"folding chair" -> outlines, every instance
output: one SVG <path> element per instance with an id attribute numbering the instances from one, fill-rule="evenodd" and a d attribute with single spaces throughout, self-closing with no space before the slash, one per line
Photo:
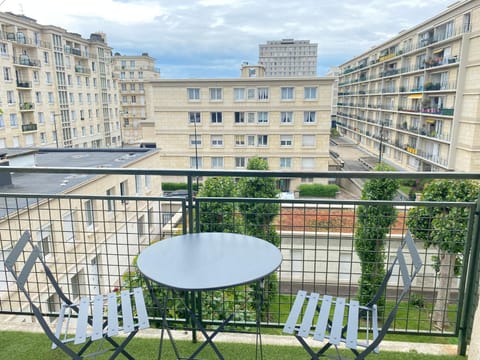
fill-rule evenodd
<path id="1" fill-rule="evenodd" d="M 145 305 L 142 289 L 137 287 L 132 291 L 124 290 L 118 294 L 114 292 L 105 296 L 97 295 L 92 298 L 81 298 L 78 304 L 71 301 L 61 289 L 53 274 L 43 259 L 40 248 L 33 243 L 30 232 L 25 231 L 6 259 L 5 266 L 12 274 L 18 287 L 27 299 L 36 318 L 46 334 L 52 342 L 52 349 L 59 348 L 73 359 L 82 359 L 104 353 L 113 350 L 110 360 L 116 358 L 120 353 L 129 359 L 135 359 L 124 349 L 140 329 L 149 328 L 149 322 Z M 29 292 L 29 287 L 34 286 L 41 292 L 42 284 L 38 283 L 44 274 L 35 273 L 35 279 L 38 284 L 27 286 L 29 277 L 36 266 L 43 271 L 50 284 L 62 302 L 55 331 L 51 329 L 47 319 L 41 310 L 39 296 L 32 296 Z M 104 348 L 99 341 L 99 346 L 95 351 L 86 351 L 96 340 L 103 340 L 112 345 Z M 114 336 L 121 335 L 122 331 L 124 335 L 121 344 L 111 338 Z M 69 331 L 69 324 L 76 322 L 76 328 Z M 77 351 L 72 345 L 85 344 L 77 347 Z M 27 244 L 30 244 L 31 250 L 27 250 Z"/>
<path id="2" fill-rule="evenodd" d="M 396 256 L 388 270 L 376 294 L 370 302 L 364 306 L 355 300 L 348 301 L 342 297 L 334 297 L 327 295 L 322 296 L 314 292 L 308 293 L 302 289 L 298 292 L 284 327 L 283 332 L 290 334 L 294 334 L 313 360 L 317 360 L 321 357 L 329 357 L 342 359 L 338 346 L 342 343 L 353 352 L 355 359 L 363 359 L 372 352 L 379 352 L 378 346 L 383 339 L 395 317 L 401 302 L 410 289 L 413 280 L 423 265 L 411 235 L 408 231 L 396 253 Z M 398 288 L 396 300 L 393 307 L 379 329 L 377 303 L 384 293 L 390 278 L 396 269 L 398 269 L 399 281 L 403 286 Z M 313 340 L 324 342 L 323 346 L 317 352 L 304 340 L 311 335 Z M 336 356 L 327 355 L 326 351 L 333 345 L 336 350 Z M 407 265 L 405 254 L 409 254 L 410 260 Z M 363 338 L 359 337 L 359 333 L 365 334 Z M 363 351 L 358 350 L 363 347 Z"/>

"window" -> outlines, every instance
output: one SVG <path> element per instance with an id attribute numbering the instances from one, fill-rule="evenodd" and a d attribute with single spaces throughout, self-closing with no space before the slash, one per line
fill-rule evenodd
<path id="1" fill-rule="evenodd" d="M 212 101 L 221 101 L 222 99 L 222 88 L 211 88 L 209 89 L 210 99 Z"/>
<path id="2" fill-rule="evenodd" d="M 137 195 L 143 194 L 142 193 L 142 176 L 140 175 L 135 175 L 135 190 Z"/>
<path id="3" fill-rule="evenodd" d="M 189 136 L 189 140 L 190 146 L 201 146 L 202 144 L 202 140 L 201 135 L 197 135 L 199 134 L 195 135 L 191 135 Z"/>
<path id="4" fill-rule="evenodd" d="M 256 89 L 254 88 L 249 88 L 247 91 L 247 96 L 248 100 L 254 100 L 256 97 Z"/>
<path id="5" fill-rule="evenodd" d="M 261 124 L 268 124 L 269 121 L 268 116 L 268 112 L 258 112 L 258 123 Z"/>
<path id="6" fill-rule="evenodd" d="M 10 127 L 14 128 L 18 127 L 18 123 L 17 114 L 10 114 Z"/>
<path id="7" fill-rule="evenodd" d="M 48 103 L 51 104 L 55 103 L 54 102 L 54 96 L 53 92 L 48 92 L 47 95 L 48 99 Z"/>
<path id="8" fill-rule="evenodd" d="M 257 145 L 260 146 L 268 146 L 268 135 L 258 135 L 257 138 Z"/>
<path id="9" fill-rule="evenodd" d="M 12 79 L 11 71 L 10 67 L 3 67 L 3 73 L 5 82 L 6 81 L 11 81 Z"/>
<path id="10" fill-rule="evenodd" d="M 106 200 L 107 210 L 109 212 L 113 212 L 115 207 L 114 206 L 114 200 L 112 199 L 108 199 Z M 113 187 L 111 188 L 106 190 L 106 195 L 109 196 L 109 197 L 114 195 L 115 193 L 115 188 Z"/>
<path id="11" fill-rule="evenodd" d="M 62 219 L 62 224 L 64 236 L 64 240 L 68 242 L 73 242 L 74 240 L 74 226 L 73 215 L 72 211 L 68 211 L 67 213 L 63 214 Z"/>
<path id="12" fill-rule="evenodd" d="M 221 124 L 222 122 L 222 112 L 211 112 L 211 123 L 214 124 Z"/>
<path id="13" fill-rule="evenodd" d="M 234 139 L 235 141 L 235 146 L 245 146 L 245 135 L 235 135 Z"/>
<path id="14" fill-rule="evenodd" d="M 281 90 L 281 99 L 284 100 L 293 100 L 294 88 L 292 87 L 282 87 Z"/>
<path id="15" fill-rule="evenodd" d="M 245 168 L 246 166 L 246 158 L 244 157 L 235 157 L 235 167 L 238 168 Z"/>
<path id="16" fill-rule="evenodd" d="M 258 88 L 257 95 L 258 93 L 258 100 L 268 100 L 269 98 L 269 89 L 267 88 Z"/>
<path id="17" fill-rule="evenodd" d="M 316 139 L 315 135 L 303 135 L 302 138 L 302 146 L 305 147 L 312 147 L 316 145 Z"/>
<path id="18" fill-rule="evenodd" d="M 314 158 L 302 158 L 302 169 L 314 169 L 315 165 L 315 163 Z"/>
<path id="19" fill-rule="evenodd" d="M 120 182 L 120 196 L 128 196 L 128 180 L 127 180 Z M 122 204 L 125 204 L 127 200 L 123 199 L 121 200 Z"/>
<path id="20" fill-rule="evenodd" d="M 293 139 L 292 135 L 281 135 L 280 138 L 280 146 L 285 147 L 291 147 L 293 143 Z"/>
<path id="21" fill-rule="evenodd" d="M 145 189 L 148 191 L 152 190 L 151 189 L 151 175 L 147 174 L 146 176 L 145 174 Z"/>
<path id="22" fill-rule="evenodd" d="M 199 112 L 189 112 L 189 123 L 200 123 L 201 121 L 201 113 Z"/>
<path id="23" fill-rule="evenodd" d="M 255 146 L 255 135 L 248 135 L 247 138 L 247 145 L 250 146 Z"/>
<path id="24" fill-rule="evenodd" d="M 195 100 L 198 101 L 200 100 L 200 89 L 198 88 L 187 88 L 187 90 L 188 100 L 193 101 Z"/>
<path id="25" fill-rule="evenodd" d="M 244 101 L 245 99 L 245 89 L 243 88 L 234 88 L 234 101 Z"/>
<path id="26" fill-rule="evenodd" d="M 247 122 L 251 124 L 255 123 L 256 119 L 256 113 L 252 112 L 248 112 L 247 115 Z"/>
<path id="27" fill-rule="evenodd" d="M 146 230 L 145 215 L 141 215 L 141 216 L 137 218 L 137 235 L 140 236 L 144 235 L 146 234 Z"/>
<path id="28" fill-rule="evenodd" d="M 42 252 L 43 256 L 45 256 L 52 252 L 52 238 L 51 227 L 50 225 L 46 225 L 41 228 L 42 229 L 37 232 L 37 243 L 39 247 Z"/>
<path id="29" fill-rule="evenodd" d="M 291 168 L 292 166 L 292 159 L 290 158 L 282 158 L 284 157 L 280 158 L 280 168 L 282 169 Z"/>
<path id="30" fill-rule="evenodd" d="M 216 168 L 223 168 L 223 157 L 212 157 L 211 160 L 211 168 L 215 169 Z"/>
<path id="31" fill-rule="evenodd" d="M 85 201 L 84 205 L 85 219 L 87 226 L 93 226 L 94 220 L 94 210 L 93 203 L 91 199 Z"/>
<path id="32" fill-rule="evenodd" d="M 190 168 L 194 169 L 198 169 L 202 168 L 203 164 L 202 159 L 202 157 L 190 157 Z"/>
<path id="33" fill-rule="evenodd" d="M 245 113 L 243 112 L 235 112 L 234 115 L 235 120 L 235 124 L 245 123 Z"/>
<path id="34" fill-rule="evenodd" d="M 3 119 L 3 114 L 0 113 L 0 128 L 4 128 L 5 126 L 4 117 Z"/>
<path id="35" fill-rule="evenodd" d="M 15 99 L 15 95 L 13 91 L 7 91 L 7 103 L 10 104 L 14 104 L 16 103 Z"/>
<path id="36" fill-rule="evenodd" d="M 223 147 L 223 135 L 211 135 L 211 146 L 214 147 Z"/>
<path id="37" fill-rule="evenodd" d="M 283 124 L 292 124 L 293 122 L 293 112 L 289 111 L 287 112 L 281 112 L 280 119 L 280 123 Z"/>
<path id="38" fill-rule="evenodd" d="M 304 114 L 304 123 L 310 124 L 311 123 L 315 123 L 316 121 L 316 113 L 313 111 L 305 111 Z"/>
<path id="39" fill-rule="evenodd" d="M 304 90 L 304 99 L 309 100 L 317 99 L 317 87 L 305 87 Z"/>
<path id="40" fill-rule="evenodd" d="M 42 97 L 41 92 L 37 91 L 36 93 L 35 91 L 35 95 L 36 103 L 38 104 L 42 103 Z"/>

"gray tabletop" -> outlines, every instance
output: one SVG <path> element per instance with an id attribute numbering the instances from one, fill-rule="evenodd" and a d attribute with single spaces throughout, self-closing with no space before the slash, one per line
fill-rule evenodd
<path id="1" fill-rule="evenodd" d="M 281 265 L 282 257 L 278 248 L 264 240 L 254 237 L 245 235 L 228 233 L 194 233 L 169 238 L 160 241 L 148 247 L 141 252 L 137 261 L 137 265 L 141 273 L 152 281 L 174 289 L 185 290 L 211 290 L 229 287 L 252 282 L 261 279 L 275 271 Z"/>

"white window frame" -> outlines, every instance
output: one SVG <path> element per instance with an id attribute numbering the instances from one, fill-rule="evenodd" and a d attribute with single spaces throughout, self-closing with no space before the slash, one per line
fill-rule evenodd
<path id="1" fill-rule="evenodd" d="M 200 88 L 187 88 L 187 92 L 188 100 L 191 101 L 200 101 Z"/>
<path id="2" fill-rule="evenodd" d="M 307 100 L 316 100 L 318 95 L 317 96 L 318 88 L 316 87 L 305 87 L 304 90 L 304 99 Z"/>
<path id="3" fill-rule="evenodd" d="M 218 87 L 214 88 L 209 88 L 209 97 L 210 101 L 222 101 L 223 99 L 223 89 Z"/>
<path id="4" fill-rule="evenodd" d="M 293 136 L 291 135 L 280 135 L 280 147 L 292 147 L 293 145 Z"/>
<path id="5" fill-rule="evenodd" d="M 281 87 L 281 100 L 288 101 L 290 101 L 294 100 L 294 87 Z"/>

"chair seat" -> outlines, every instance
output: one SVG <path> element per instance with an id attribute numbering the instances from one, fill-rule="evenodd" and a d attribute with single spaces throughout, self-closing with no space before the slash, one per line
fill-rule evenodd
<path id="1" fill-rule="evenodd" d="M 92 341 L 98 340 L 105 336 L 111 337 L 123 334 L 130 334 L 132 331 L 149 328 L 149 322 L 142 290 L 139 286 L 132 291 L 124 290 L 118 294 L 114 292 L 105 295 L 97 295 L 92 298 L 81 298 L 79 304 L 62 304 L 56 328 L 55 336 L 64 343 L 72 342 L 76 344 L 84 343 L 88 338 Z M 72 315 L 78 313 L 75 330 L 73 336 L 69 329 Z M 58 346 L 54 343 L 52 343 L 52 350 Z M 132 304 L 132 298 L 135 306 L 135 312 Z"/>
<path id="2" fill-rule="evenodd" d="M 326 341 L 333 345 L 338 345 L 343 342 L 347 348 L 355 350 L 359 347 L 367 347 L 378 335 L 378 323 L 377 308 L 375 305 L 370 308 L 365 306 L 361 306 L 357 300 L 348 301 L 342 297 L 335 298 L 329 295 L 320 296 L 318 293 L 299 290 L 283 330 L 283 332 L 305 338 L 312 336 L 312 339 L 318 341 Z M 367 335 L 364 341 L 358 341 L 358 333 L 360 328 L 359 319 L 366 321 L 361 331 L 367 330 Z M 373 339 L 368 338 L 369 332 L 371 332 Z M 378 353 L 378 346 L 374 351 Z M 359 316 L 361 311 L 362 317 Z"/>

